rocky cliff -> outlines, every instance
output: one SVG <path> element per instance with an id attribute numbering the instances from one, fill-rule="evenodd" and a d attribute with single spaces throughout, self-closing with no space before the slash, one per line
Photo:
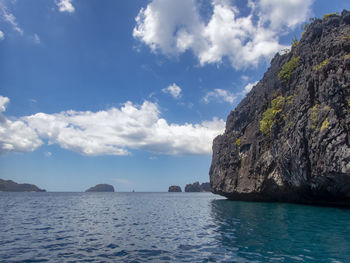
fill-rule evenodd
<path id="1" fill-rule="evenodd" d="M 217 137 L 213 143 L 213 154 L 210 172 L 210 181 L 213 192 L 234 200 L 275 201 L 295 202 L 300 203 L 350 205 L 350 12 L 344 10 L 341 15 L 335 14 L 326 15 L 321 19 L 315 19 L 306 28 L 300 41 L 295 40 L 291 49 L 282 55 L 278 54 L 272 59 L 270 67 L 262 79 L 228 117 L 224 134 Z"/>
<path id="2" fill-rule="evenodd" d="M 11 180 L 6 180 L 0 179 L 0 192 L 46 192 L 46 190 L 42 189 L 41 189 L 35 185 L 31 184 L 19 184 Z"/>
<path id="3" fill-rule="evenodd" d="M 168 192 L 182 192 L 182 191 L 181 187 L 176 185 L 173 185 L 169 187 Z"/>
<path id="4" fill-rule="evenodd" d="M 86 192 L 113 192 L 115 191 L 113 186 L 108 184 L 99 184 L 86 190 Z"/>
<path id="5" fill-rule="evenodd" d="M 185 187 L 185 192 L 211 192 L 210 183 L 207 182 L 205 183 L 200 184 L 199 182 L 195 182 L 192 184 L 187 184 Z"/>

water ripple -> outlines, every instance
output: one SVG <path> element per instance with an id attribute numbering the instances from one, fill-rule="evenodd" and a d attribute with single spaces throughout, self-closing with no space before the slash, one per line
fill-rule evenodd
<path id="1" fill-rule="evenodd" d="M 350 211 L 333 208 L 325 208 L 284 204 L 269 204 L 230 202 L 212 194 L 200 193 L 189 194 L 153 193 L 0 193 L 0 262 L 186 262 L 350 262 Z"/>

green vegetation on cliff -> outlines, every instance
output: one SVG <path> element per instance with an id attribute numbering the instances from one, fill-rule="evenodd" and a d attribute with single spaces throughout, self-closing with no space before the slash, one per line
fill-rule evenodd
<path id="1" fill-rule="evenodd" d="M 327 66 L 328 60 L 328 58 L 322 61 L 322 62 L 315 66 L 313 68 L 314 71 L 318 71 L 322 69 L 326 64 Z"/>
<path id="2" fill-rule="evenodd" d="M 241 139 L 239 139 L 241 138 L 237 139 L 235 143 L 236 143 L 237 147 L 240 147 L 241 143 Z"/>
<path id="3" fill-rule="evenodd" d="M 260 130 L 263 134 L 268 135 L 271 133 L 271 129 L 275 121 L 275 117 L 277 113 L 281 112 L 285 101 L 285 99 L 283 96 L 279 96 L 277 97 L 271 101 L 271 107 L 266 110 L 263 114 L 263 117 L 261 121 L 260 122 Z"/>
<path id="4" fill-rule="evenodd" d="M 283 65 L 281 71 L 279 72 L 278 77 L 281 81 L 286 82 L 288 82 L 290 78 L 298 64 L 300 57 L 292 57 L 288 62 Z"/>

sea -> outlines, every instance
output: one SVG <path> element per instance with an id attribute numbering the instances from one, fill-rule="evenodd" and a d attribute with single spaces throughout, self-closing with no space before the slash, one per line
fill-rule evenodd
<path id="1" fill-rule="evenodd" d="M 52 193 L 9 193 L 1 192 L 0 197 L 0 262 L 255 262 L 350 262 L 350 209 L 275 203 L 234 202 L 210 193 Z"/>

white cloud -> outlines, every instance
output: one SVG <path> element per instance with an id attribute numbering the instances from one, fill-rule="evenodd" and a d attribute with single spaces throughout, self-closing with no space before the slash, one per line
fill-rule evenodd
<path id="1" fill-rule="evenodd" d="M 214 100 L 218 102 L 227 102 L 231 104 L 233 104 L 237 97 L 236 95 L 226 90 L 220 89 L 216 89 L 213 91 L 207 92 L 207 94 L 203 97 L 203 101 L 206 103 L 208 103 Z"/>
<path id="2" fill-rule="evenodd" d="M 51 157 L 52 155 L 52 153 L 50 152 L 46 152 L 44 153 L 46 157 Z"/>
<path id="3" fill-rule="evenodd" d="M 235 102 L 238 97 L 243 97 L 250 92 L 253 87 L 259 82 L 255 81 L 257 82 L 249 83 L 244 87 L 242 91 L 234 93 L 232 93 L 226 90 L 220 89 L 216 89 L 212 91 L 207 92 L 205 96 L 204 95 L 203 100 L 206 104 L 212 101 L 215 101 L 220 103 L 225 102 L 232 104 Z"/>
<path id="4" fill-rule="evenodd" d="M 249 76 L 243 75 L 242 74 L 241 79 L 245 82 L 247 82 L 249 80 Z"/>
<path id="5" fill-rule="evenodd" d="M 4 97 L 0 95 L 0 113 L 6 111 L 6 107 L 10 100 L 8 99 L 10 98 Z"/>
<path id="6" fill-rule="evenodd" d="M 266 22 L 270 23 L 270 27 L 277 30 L 283 26 L 293 28 L 308 18 L 310 14 L 310 7 L 314 0 L 286 0 L 282 1 L 278 0 L 259 0 L 258 3 L 259 10 L 259 14 L 261 18 L 261 22 Z"/>
<path id="7" fill-rule="evenodd" d="M 13 29 L 19 33 L 19 34 L 23 35 L 24 32 L 22 28 L 19 26 L 15 16 L 11 13 L 10 13 L 5 5 L 5 4 L 0 2 L 0 17 L 5 21 L 11 25 Z"/>
<path id="8" fill-rule="evenodd" d="M 178 99 L 181 97 L 181 91 L 182 91 L 180 87 L 174 83 L 170 85 L 166 88 L 162 89 L 163 94 L 164 93 L 167 93 L 171 95 L 173 98 Z"/>
<path id="9" fill-rule="evenodd" d="M 72 5 L 72 1 L 74 0 L 59 0 L 59 2 L 57 2 L 57 6 L 59 7 L 59 11 L 61 12 L 65 12 L 72 13 L 75 11 L 75 7 Z"/>
<path id="10" fill-rule="evenodd" d="M 305 20 L 309 14 L 312 0 L 266 0 L 248 1 L 248 6 L 252 12 L 246 16 L 241 16 L 238 8 L 232 5 L 232 1 L 212 0 L 212 13 L 206 24 L 205 18 L 201 17 L 195 0 L 153 0 L 146 8 L 142 8 L 136 18 L 136 25 L 133 32 L 133 36 L 149 46 L 153 52 L 160 52 L 166 55 L 178 55 L 188 50 L 192 51 L 202 65 L 209 63 L 221 63 L 223 58 L 227 57 L 234 68 L 239 69 L 257 65 L 262 60 L 270 59 L 275 53 L 286 47 L 279 43 L 279 35 L 283 34 Z"/>
<path id="11" fill-rule="evenodd" d="M 128 155 L 132 149 L 145 150 L 157 154 L 182 155 L 211 154 L 212 139 L 224 131 L 225 122 L 216 118 L 196 124 L 187 123 L 183 124 L 168 123 L 165 119 L 161 118 L 157 103 L 146 101 L 140 107 L 130 102 L 125 103 L 120 109 L 116 108 L 96 112 L 86 111 L 66 111 L 54 114 L 39 113 L 29 116 L 22 117 L 17 120 L 11 121 L 1 114 L 0 133 L 0 152 L 17 151 L 22 152 L 35 150 L 42 144 L 44 139 L 50 144 L 57 144 L 66 149 L 85 155 Z M 0 110 L 5 111 L 8 98 L 0 97 Z"/>
<path id="12" fill-rule="evenodd" d="M 3 40 L 5 38 L 4 34 L 0 29 L 0 40 Z"/>
<path id="13" fill-rule="evenodd" d="M 194 42 L 192 31 L 195 31 L 200 24 L 200 19 L 196 8 L 194 0 L 180 0 L 174 1 L 154 0 L 144 8 L 141 9 L 136 19 L 137 25 L 133 31 L 133 36 L 140 39 L 150 47 L 154 52 L 158 49 L 165 54 L 176 53 L 178 50 L 185 51 L 188 46 L 192 46 Z"/>
<path id="14" fill-rule="evenodd" d="M 36 34 L 35 33 L 33 37 L 34 43 L 39 44 L 41 43 L 41 41 L 38 35 Z"/>
<path id="15" fill-rule="evenodd" d="M 0 96 L 0 155 L 9 152 L 24 152 L 33 151 L 43 144 L 41 140 L 33 129 L 22 119 L 14 120 L 10 120 L 5 117 L 2 113 L 6 110 L 6 106 L 9 102 L 9 99 L 6 97 Z"/>
<path id="16" fill-rule="evenodd" d="M 244 95 L 250 92 L 253 87 L 259 82 L 257 80 L 256 82 L 250 83 L 247 84 L 244 88 L 242 92 L 243 94 Z"/>

